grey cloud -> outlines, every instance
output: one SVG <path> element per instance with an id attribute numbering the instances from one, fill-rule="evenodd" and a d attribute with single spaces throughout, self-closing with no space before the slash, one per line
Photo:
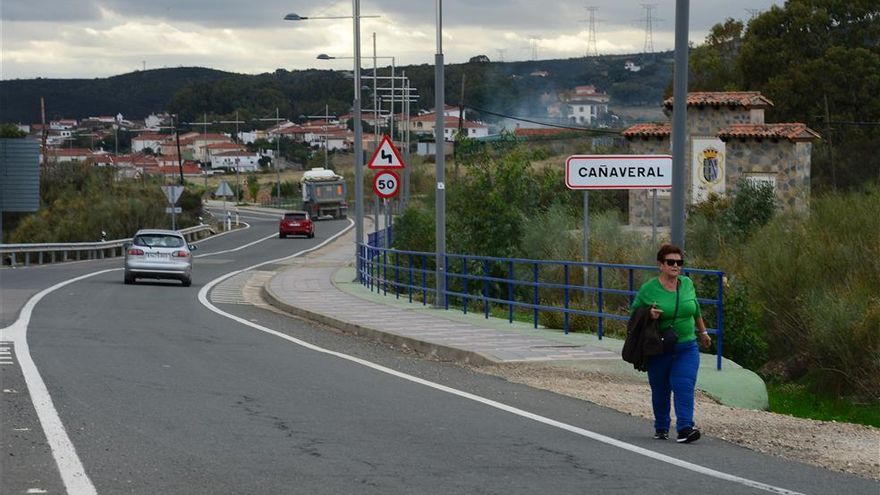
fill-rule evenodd
<path id="1" fill-rule="evenodd" d="M 73 22 L 99 19 L 101 15 L 96 2 L 75 2 L 67 0 L 48 0 L 44 1 L 24 0 L 1 0 L 0 5 L 0 18 L 4 22 Z"/>

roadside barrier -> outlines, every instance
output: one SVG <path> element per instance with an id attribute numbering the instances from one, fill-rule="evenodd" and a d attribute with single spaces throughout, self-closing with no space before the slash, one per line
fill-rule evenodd
<path id="1" fill-rule="evenodd" d="M 107 241 L 74 243 L 10 244 L 0 244 L 0 255 L 3 265 L 15 267 L 20 265 L 27 266 L 34 264 L 40 265 L 50 263 L 85 260 L 101 259 L 120 256 L 124 255 L 125 245 L 132 240 L 128 238 Z M 201 225 L 178 230 L 189 243 L 213 235 L 214 231 L 209 225 Z"/>
<path id="2" fill-rule="evenodd" d="M 537 329 L 541 319 L 558 325 L 568 335 L 575 319 L 580 329 L 589 328 L 602 340 L 609 324 L 615 325 L 614 331 L 624 334 L 630 306 L 641 284 L 658 273 L 656 266 L 507 258 L 451 254 L 445 256 L 445 292 L 438 296 L 436 286 L 435 253 L 398 250 L 384 246 L 384 234 L 368 240 L 379 245 L 359 244 L 359 279 L 363 285 L 379 293 L 407 298 L 409 302 L 419 302 L 447 309 L 460 308 L 464 313 L 481 311 L 486 319 L 490 316 L 530 322 Z M 724 271 L 686 268 L 682 272 L 694 280 L 703 317 L 707 324 L 709 333 L 714 334 L 717 353 L 716 369 L 721 370 L 724 329 Z"/>

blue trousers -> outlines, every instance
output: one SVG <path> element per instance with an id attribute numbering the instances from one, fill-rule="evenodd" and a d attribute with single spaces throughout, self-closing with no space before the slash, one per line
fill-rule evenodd
<path id="1" fill-rule="evenodd" d="M 698 344 L 694 341 L 677 344 L 672 352 L 650 358 L 648 365 L 648 376 L 652 394 L 652 402 L 655 421 L 655 429 L 668 430 L 671 422 L 670 413 L 670 395 L 674 398 L 676 418 L 676 430 L 680 431 L 685 428 L 694 426 L 693 416 L 695 387 L 700 360 Z"/>

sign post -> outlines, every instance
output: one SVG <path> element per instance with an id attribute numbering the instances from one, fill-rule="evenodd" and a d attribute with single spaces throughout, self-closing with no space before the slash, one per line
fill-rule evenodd
<path id="1" fill-rule="evenodd" d="M 171 208 L 166 208 L 166 212 L 172 214 L 172 230 L 176 230 L 176 214 L 181 212 L 180 208 L 175 206 L 181 195 L 184 189 L 184 186 L 178 185 L 169 185 L 161 187 Z"/>
<path id="2" fill-rule="evenodd" d="M 388 237 L 389 233 L 387 229 L 390 223 L 389 198 L 395 197 L 399 194 L 401 181 L 394 169 L 405 169 L 405 163 L 395 145 L 388 135 L 384 135 L 368 164 L 368 168 L 379 171 L 374 179 L 373 189 L 377 196 L 376 227 L 378 232 L 379 198 L 383 198 L 384 213 L 383 217 L 386 231 L 385 247 L 390 244 Z"/>
<path id="3" fill-rule="evenodd" d="M 584 262 L 589 262 L 589 204 L 588 191 L 592 189 L 599 190 L 630 189 L 654 189 L 668 189 L 672 187 L 672 155 L 573 155 L 566 160 L 565 173 L 565 184 L 569 189 L 584 190 Z M 585 268 L 584 279 L 586 285 L 587 273 Z"/>
<path id="4" fill-rule="evenodd" d="M 226 197 L 235 195 L 226 181 L 221 181 L 214 194 L 216 196 L 222 196 L 224 203 L 224 227 L 226 231 L 231 230 L 231 216 L 228 210 L 227 211 Z"/>

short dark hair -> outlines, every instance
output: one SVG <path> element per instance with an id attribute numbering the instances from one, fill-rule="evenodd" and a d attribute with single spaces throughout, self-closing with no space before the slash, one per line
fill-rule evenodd
<path id="1" fill-rule="evenodd" d="M 685 257 L 681 248 L 675 245 L 669 244 L 663 244 L 660 248 L 657 253 L 657 261 L 663 261 L 667 255 L 672 254 L 677 254 L 681 255 L 682 259 Z"/>

